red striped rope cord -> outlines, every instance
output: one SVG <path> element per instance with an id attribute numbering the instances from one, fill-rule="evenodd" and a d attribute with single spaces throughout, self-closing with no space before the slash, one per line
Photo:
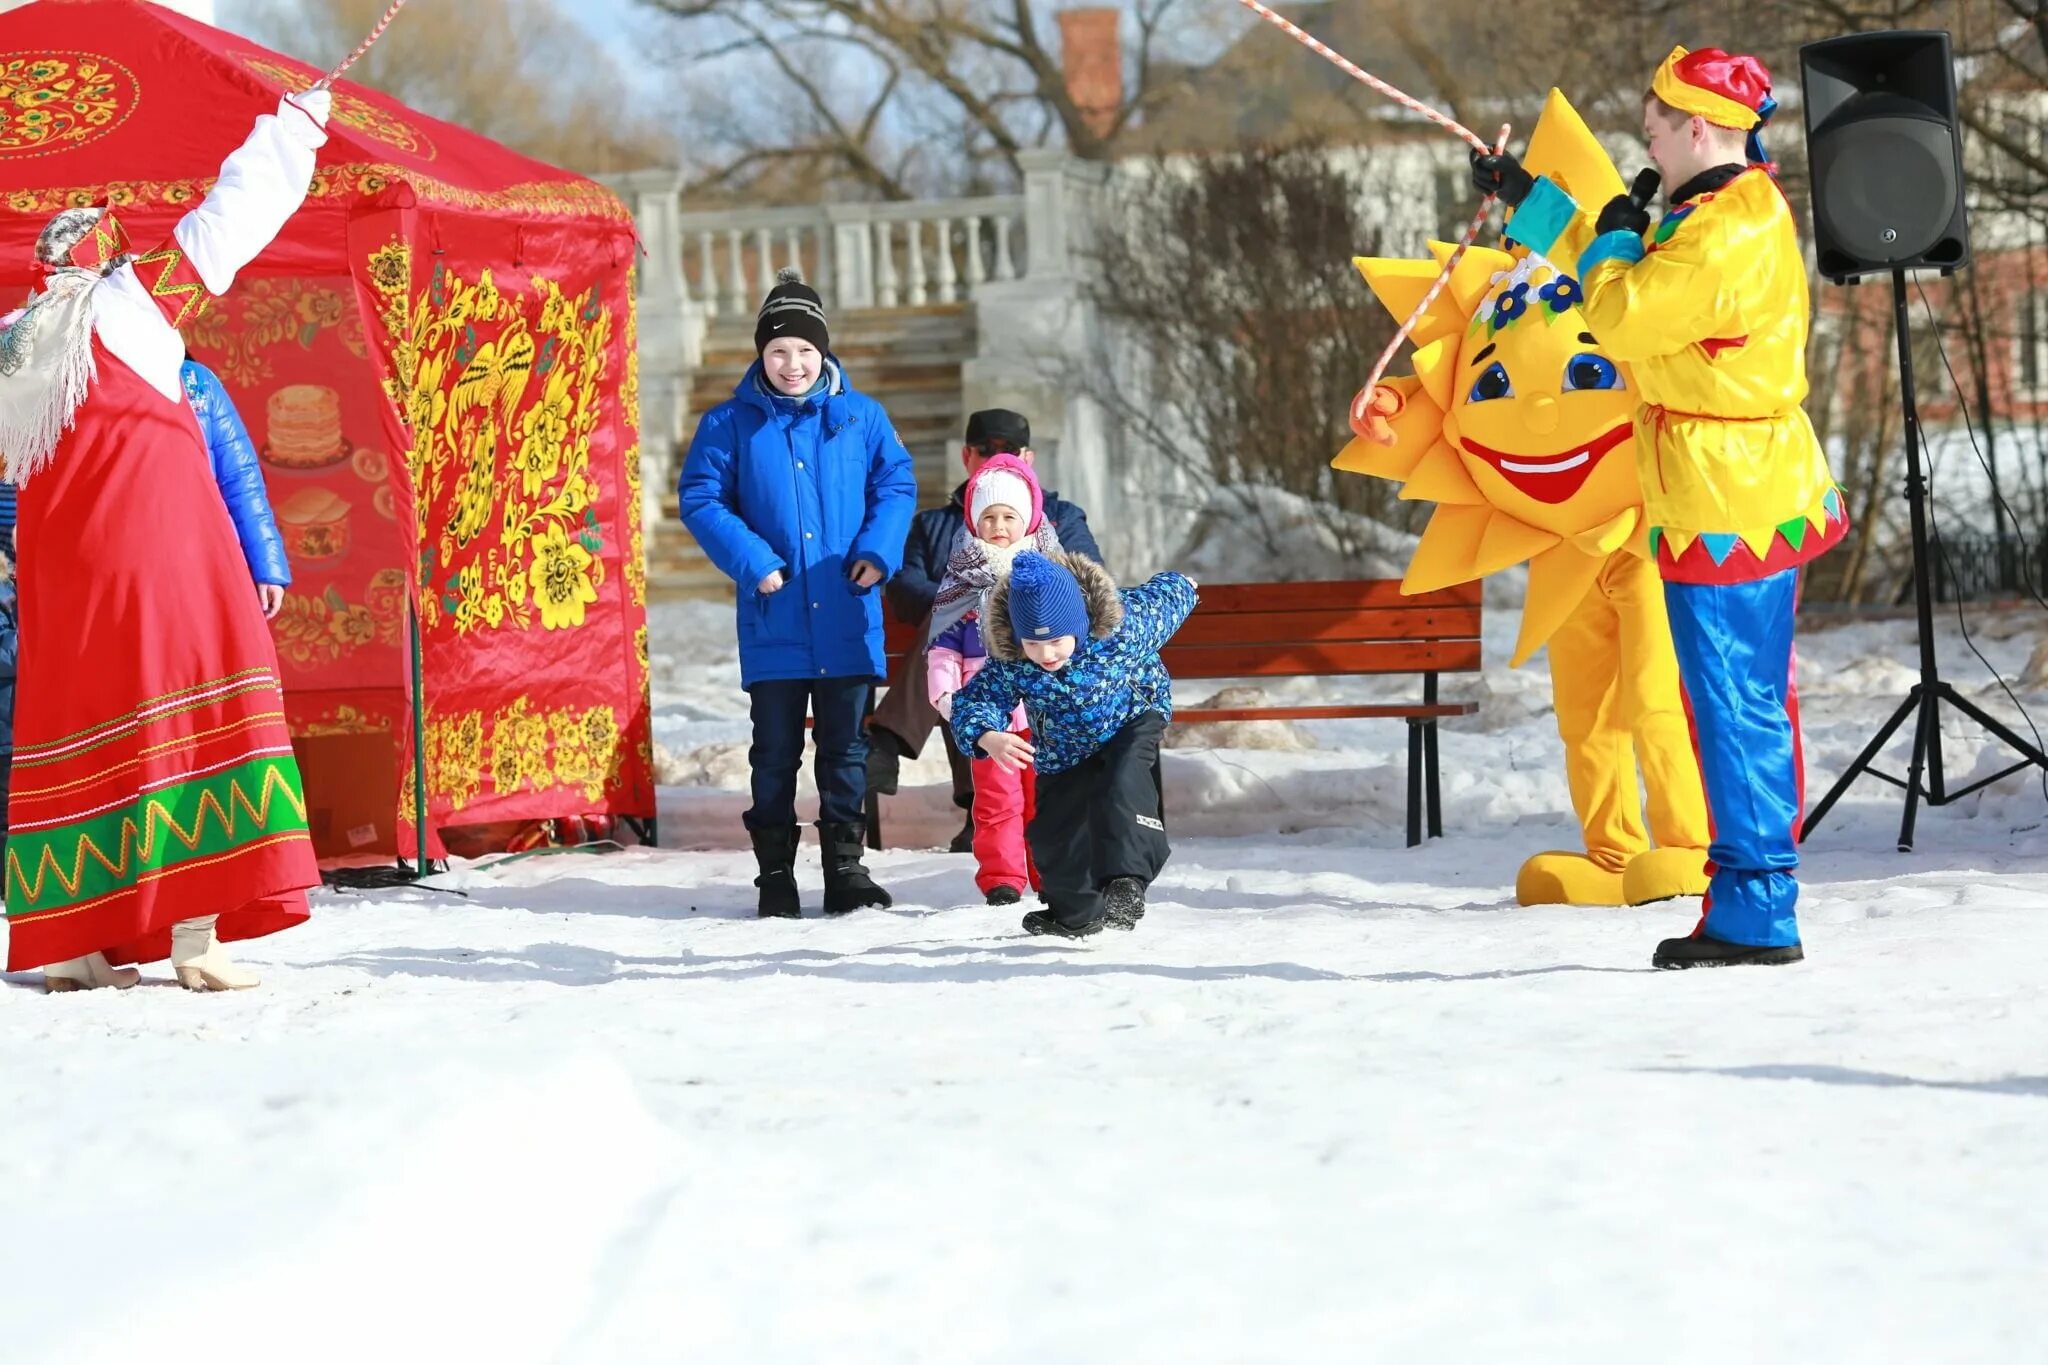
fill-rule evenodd
<path id="1" fill-rule="evenodd" d="M 327 89 L 364 56 L 379 39 L 404 7 L 408 0 L 394 0 L 367 36 L 346 58 L 315 85 L 313 89 Z"/>
<path id="2" fill-rule="evenodd" d="M 1456 136 L 1482 154 L 1504 150 L 1511 129 L 1504 123 L 1494 144 L 1490 146 L 1461 123 L 1369 73 L 1258 0 L 1238 0 L 1244 6 L 1360 82 Z M 1492 203 L 1492 196 L 1485 197 L 1463 236 L 1431 286 L 1383 350 L 1351 407 L 1353 426 L 1361 425 L 1366 407 L 1399 348 L 1427 312 L 1482 229 Z"/>

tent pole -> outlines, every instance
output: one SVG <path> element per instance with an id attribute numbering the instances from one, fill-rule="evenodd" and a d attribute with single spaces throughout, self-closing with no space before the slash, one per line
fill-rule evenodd
<path id="1" fill-rule="evenodd" d="M 415 784 L 415 817 L 417 876 L 423 879 L 430 874 L 427 847 L 427 776 L 425 758 L 425 724 L 422 645 L 417 603 L 409 603 L 410 651 L 411 657 L 413 757 Z"/>

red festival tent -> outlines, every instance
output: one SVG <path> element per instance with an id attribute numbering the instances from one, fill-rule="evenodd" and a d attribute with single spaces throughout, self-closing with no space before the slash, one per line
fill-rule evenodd
<path id="1" fill-rule="evenodd" d="M 186 333 L 189 350 L 224 379 L 256 443 L 296 578 L 276 626 L 290 721 L 306 772 L 310 819 L 323 854 L 413 850 L 414 771 L 424 770 L 430 853 L 446 827 L 594 812 L 653 815 L 633 304 L 634 227 L 611 192 L 343 80 L 309 200 L 276 241 Z M 0 15 L 0 290 L 18 300 L 32 284 L 31 243 L 46 220 L 63 207 L 112 203 L 143 248 L 166 237 L 259 115 L 321 73 L 234 35 L 137 0 L 46 0 Z M 384 41 L 404 42 L 403 18 Z"/>

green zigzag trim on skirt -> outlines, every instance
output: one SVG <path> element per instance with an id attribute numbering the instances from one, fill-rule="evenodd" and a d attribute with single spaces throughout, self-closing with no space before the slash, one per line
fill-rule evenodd
<path id="1" fill-rule="evenodd" d="M 6 907 L 9 918 L 35 914 L 105 896 L 137 882 L 143 876 L 175 865 L 214 857 L 271 835 L 308 831 L 306 805 L 296 764 L 289 756 L 256 758 L 227 770 L 151 792 L 115 810 L 55 828 L 15 833 L 7 842 Z"/>

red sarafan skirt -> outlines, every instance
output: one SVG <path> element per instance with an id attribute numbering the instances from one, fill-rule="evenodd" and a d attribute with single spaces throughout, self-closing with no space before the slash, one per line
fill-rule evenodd
<path id="1" fill-rule="evenodd" d="M 52 459 L 19 490 L 19 653 L 5 886 L 10 971 L 101 951 L 117 964 L 164 958 L 173 922 L 216 914 L 221 939 L 255 938 L 301 922 L 308 914 L 305 890 L 319 883 L 300 779 L 287 732 L 275 649 L 190 404 L 165 397 L 94 340 L 98 379 Z"/>

